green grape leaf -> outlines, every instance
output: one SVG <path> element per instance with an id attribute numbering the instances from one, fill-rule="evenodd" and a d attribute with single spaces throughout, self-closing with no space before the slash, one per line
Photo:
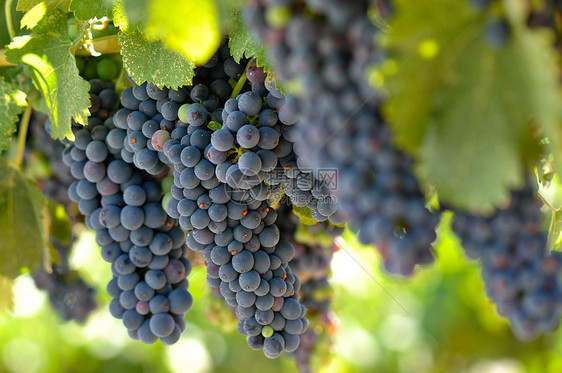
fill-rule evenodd
<path id="1" fill-rule="evenodd" d="M 299 218 L 300 223 L 307 225 L 314 225 L 318 223 L 313 217 L 312 217 L 310 208 L 306 206 L 300 207 L 293 205 L 293 209 L 292 210 L 295 215 Z"/>
<path id="2" fill-rule="evenodd" d="M 43 3 L 40 3 L 25 14 L 21 20 L 21 29 L 27 28 L 35 33 L 49 33 L 55 36 L 67 34 L 67 24 L 66 20 L 67 18 L 65 13 L 58 9 L 48 12 Z"/>
<path id="3" fill-rule="evenodd" d="M 386 111 L 395 131 L 397 144 L 416 157 L 418 174 L 429 184 L 434 186 L 441 200 L 455 207 L 474 210 L 488 210 L 509 196 L 509 190 L 523 185 L 526 162 L 533 162 L 539 150 L 535 136 L 537 126 L 542 124 L 556 157 L 560 157 L 562 134 L 558 121 L 562 120 L 561 97 L 556 81 L 556 59 L 549 44 L 551 40 L 546 33 L 530 31 L 517 17 L 511 17 L 511 37 L 505 46 L 495 49 L 486 44 L 483 34 L 489 16 L 473 8 L 469 3 L 450 0 L 421 0 L 397 9 L 397 16 L 392 23 L 393 31 L 385 42 L 396 53 L 394 63 L 399 66 L 396 73 L 385 83 L 392 97 Z M 386 66 L 382 66 L 375 74 L 379 83 Z"/>
<path id="4" fill-rule="evenodd" d="M 186 59 L 196 64 L 202 64 L 208 61 L 218 49 L 221 39 L 218 10 L 214 1 L 204 0 L 191 0 L 187 2 L 180 2 L 173 0 L 120 0 L 115 3 L 114 10 L 114 21 L 124 34 L 131 34 L 136 31 L 142 31 L 148 41 L 161 41 L 165 47 L 180 54 Z"/>
<path id="5" fill-rule="evenodd" d="M 123 0 L 116 0 L 113 5 L 112 11 L 113 17 L 113 22 L 116 27 L 118 27 L 121 32 L 129 34 L 134 31 L 129 23 L 125 9 Z"/>
<path id="6" fill-rule="evenodd" d="M 0 275 L 0 312 L 10 311 L 13 307 L 13 281 L 6 277 Z"/>
<path id="7" fill-rule="evenodd" d="M 45 198 L 34 182 L 24 177 L 18 169 L 4 160 L 0 159 L 0 199 L 0 235 L 2 239 L 2 244 L 0 252 L 0 274 L 13 279 L 20 274 L 20 269 L 25 267 L 31 270 L 39 267 L 42 262 L 42 255 L 46 249 L 44 229 L 44 215 L 47 204 Z"/>
<path id="8" fill-rule="evenodd" d="M 270 62 L 264 45 L 258 41 L 248 28 L 242 18 L 241 11 L 237 10 L 233 14 L 230 22 L 228 26 L 229 44 L 231 54 L 236 62 L 240 62 L 241 58 L 246 57 L 250 58 L 251 57 L 256 58 L 256 62 L 257 66 L 263 67 L 266 72 L 271 71 L 271 62 Z"/>
<path id="9" fill-rule="evenodd" d="M 38 5 L 45 6 L 46 10 L 50 11 L 57 8 L 65 12 L 69 12 L 69 7 L 72 0 L 18 0 L 17 9 L 19 11 L 26 12 L 30 10 Z"/>
<path id="10" fill-rule="evenodd" d="M 155 84 L 160 87 L 164 86 L 174 88 L 191 84 L 194 73 L 194 64 L 187 60 L 181 55 L 176 52 L 169 50 L 160 41 L 149 41 L 139 31 L 128 35 L 120 32 L 119 39 L 122 48 L 123 64 L 129 75 L 136 82 L 140 83 L 147 81 Z"/>
<path id="11" fill-rule="evenodd" d="M 112 0 L 72 0 L 70 7 L 70 11 L 74 12 L 75 16 L 78 20 L 87 21 L 93 18 L 100 19 L 104 17 L 113 18 L 112 12 L 113 2 Z"/>
<path id="12" fill-rule="evenodd" d="M 54 35 L 49 33 L 47 34 L 36 34 L 17 37 L 9 46 L 6 55 L 7 59 L 13 63 L 24 63 L 32 67 L 32 79 L 37 90 L 41 92 L 47 106 L 52 126 L 52 134 L 53 138 L 61 139 L 72 135 L 71 126 L 72 119 L 81 124 L 86 124 L 89 113 L 88 108 L 90 104 L 88 82 L 80 78 L 74 57 L 70 52 L 71 42 L 66 33 Z"/>
<path id="13" fill-rule="evenodd" d="M 113 7 L 113 23 L 124 33 L 129 34 L 138 31 L 142 31 L 144 27 L 146 17 L 145 12 L 148 6 L 148 0 L 115 0 Z"/>
<path id="14" fill-rule="evenodd" d="M 18 115 L 22 113 L 27 104 L 26 101 L 26 96 L 24 92 L 20 91 L 16 85 L 4 81 L 4 78 L 0 78 L 0 151 L 7 149 L 8 144 L 12 135 L 16 130 L 16 124 L 18 120 Z"/>

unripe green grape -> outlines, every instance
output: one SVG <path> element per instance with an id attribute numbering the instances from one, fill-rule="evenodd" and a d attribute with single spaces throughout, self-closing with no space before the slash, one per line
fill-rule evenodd
<path id="1" fill-rule="evenodd" d="M 110 59 L 102 59 L 97 65 L 97 73 L 99 78 L 106 81 L 112 80 L 116 75 L 117 73 L 117 68 L 114 62 Z"/>
<path id="2" fill-rule="evenodd" d="M 78 28 L 76 24 L 69 24 L 67 28 L 68 34 L 70 40 L 74 40 L 78 34 Z"/>
<path id="3" fill-rule="evenodd" d="M 266 338 L 270 337 L 274 334 L 274 330 L 271 326 L 267 325 L 262 328 L 262 336 Z"/>
<path id="4" fill-rule="evenodd" d="M 89 60 L 86 66 L 86 67 L 82 73 L 83 73 L 83 77 L 87 80 L 95 79 L 98 78 L 97 67 L 97 62 L 93 60 Z"/>
<path id="5" fill-rule="evenodd" d="M 162 192 L 167 193 L 171 190 L 172 185 L 174 184 L 174 180 L 173 175 L 168 175 L 167 177 L 162 180 L 161 186 Z"/>
<path id="6" fill-rule="evenodd" d="M 188 123 L 185 115 L 186 115 L 187 108 L 188 108 L 190 104 L 184 104 L 178 108 L 178 117 L 180 121 L 184 123 Z"/>
<path id="7" fill-rule="evenodd" d="M 169 201 L 172 197 L 171 192 L 168 192 L 163 196 L 162 201 L 162 207 L 166 212 L 166 208 Z"/>

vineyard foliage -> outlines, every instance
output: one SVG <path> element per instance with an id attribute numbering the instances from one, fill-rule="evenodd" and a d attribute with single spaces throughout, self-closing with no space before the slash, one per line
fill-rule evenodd
<path id="1" fill-rule="evenodd" d="M 23 273 L 33 273 L 37 287 L 48 290 L 51 304 L 72 319 L 83 321 L 94 306 L 93 290 L 67 266 L 73 240 L 72 225 L 83 223 L 96 232 L 104 260 L 111 263 L 114 277 L 107 290 L 113 298 L 110 313 L 123 320 L 133 339 L 174 344 L 185 327 L 184 314 L 191 306 L 186 277 L 192 269 L 187 247 L 202 254 L 212 292 L 237 312 L 238 327 L 252 349 L 264 349 L 267 358 L 293 352 L 304 372 L 311 363 L 301 344 L 315 345 L 316 337 L 306 332 L 310 312 L 323 332 L 334 327 L 327 277 L 336 245 L 333 237 L 342 234 L 378 248 L 387 271 L 404 277 L 434 260 L 437 224 L 453 226 L 470 258 L 481 259 L 488 295 L 495 300 L 500 314 L 509 318 L 517 336 L 528 340 L 557 328 L 562 300 L 559 247 L 562 222 L 562 91 L 560 83 L 561 6 L 552 1 L 498 0 L 360 1 L 338 16 L 339 1 L 324 6 L 320 1 L 205 0 L 5 0 L 5 14 L 0 23 L 0 310 L 11 308 L 13 280 Z M 77 314 L 65 308 L 59 294 L 85 293 L 87 306 Z M 331 191 L 315 172 L 328 168 L 337 170 L 338 191 Z M 166 305 L 164 312 L 149 310 L 149 301 L 181 293 L 177 304 Z M 513 284 L 531 274 L 539 285 Z M 299 39 L 300 30 L 318 31 L 318 47 L 314 43 L 314 32 Z M 163 218 L 147 228 L 144 214 Z M 46 133 L 55 141 L 49 150 L 29 141 L 49 143 Z M 139 283 L 150 296 L 135 295 Z M 280 200 L 290 203 L 289 210 L 278 209 Z M 272 173 L 277 166 L 283 174 L 277 181 Z M 69 191 L 61 194 L 49 178 Z M 219 203 L 222 188 L 231 193 Z M 316 286 L 325 298 L 315 299 Z"/>

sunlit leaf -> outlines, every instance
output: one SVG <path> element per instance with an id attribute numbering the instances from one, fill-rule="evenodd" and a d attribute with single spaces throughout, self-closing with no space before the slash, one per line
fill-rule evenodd
<path id="1" fill-rule="evenodd" d="M 28 11 L 40 4 L 44 4 L 47 10 L 50 11 L 57 8 L 65 12 L 69 12 L 69 7 L 72 0 L 18 0 L 17 7 L 16 9 L 19 11 Z"/>
<path id="2" fill-rule="evenodd" d="M 69 50 L 71 43 L 66 32 L 66 28 L 61 28 L 65 32 L 57 34 L 50 33 L 27 35 L 18 37 L 9 45 L 6 55 L 8 60 L 13 63 L 24 63 L 32 67 L 32 79 L 35 86 L 41 93 L 49 110 L 49 115 L 52 125 L 52 137 L 61 139 L 72 134 L 71 129 L 71 119 L 82 124 L 86 124 L 89 113 L 88 109 L 90 105 L 89 94 L 89 84 L 79 76 L 74 57 Z M 59 21 L 66 23 L 64 18 Z"/>
<path id="3" fill-rule="evenodd" d="M 220 45 L 221 35 L 218 11 L 214 1 L 210 0 L 188 0 L 179 2 L 172 0 L 118 0 L 114 7 L 114 22 L 124 33 L 129 34 L 136 31 L 142 31 L 148 39 L 156 41 L 160 40 L 169 49 L 174 50 L 183 55 L 188 60 L 196 64 L 206 63 L 213 55 Z"/>
<path id="4" fill-rule="evenodd" d="M 61 10 L 48 11 L 44 3 L 40 3 L 25 14 L 21 21 L 21 27 L 22 29 L 26 28 L 31 30 L 36 33 L 49 33 L 56 36 L 64 34 L 67 32 L 66 15 Z"/>
<path id="5" fill-rule="evenodd" d="M 180 52 L 188 59 L 197 64 L 205 63 L 212 57 L 220 45 L 221 35 L 217 9 L 213 0 L 189 0 L 180 2 L 173 0 L 151 0 L 147 12 L 147 22 L 145 32 L 152 38 L 162 40 L 165 46 Z"/>

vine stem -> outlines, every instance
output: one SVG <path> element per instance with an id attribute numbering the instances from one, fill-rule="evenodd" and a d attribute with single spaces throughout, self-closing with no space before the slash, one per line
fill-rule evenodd
<path id="1" fill-rule="evenodd" d="M 102 54 L 106 54 L 119 53 L 121 49 L 118 40 L 118 35 L 113 36 L 103 37 L 101 38 L 90 40 L 85 43 L 80 44 L 79 46 L 85 46 L 89 44 L 92 49 Z M 74 52 L 78 56 L 87 56 L 91 55 L 90 49 L 86 48 L 77 48 L 78 46 L 73 46 L 70 51 Z M 0 49 L 0 67 L 5 66 L 15 66 L 15 64 L 8 62 L 5 56 L 7 50 L 3 49 Z"/>
<path id="2" fill-rule="evenodd" d="M 20 123 L 20 127 L 18 133 L 18 139 L 17 141 L 18 145 L 16 158 L 15 162 L 18 167 L 21 167 L 23 160 L 24 153 L 25 149 L 26 139 L 29 126 L 30 119 L 33 107 L 28 101 L 28 105 L 23 115 Z"/>
<path id="3" fill-rule="evenodd" d="M 6 24 L 8 31 L 10 39 L 13 40 L 15 36 L 15 32 L 13 26 L 12 12 L 12 8 L 13 0 L 6 0 L 5 3 L 5 10 Z"/>
<path id="4" fill-rule="evenodd" d="M 118 35 L 112 35 L 110 36 L 88 40 L 86 42 L 79 45 L 85 47 L 76 49 L 75 54 L 78 56 L 87 56 L 91 55 L 91 49 L 101 54 L 106 54 L 119 53 L 121 49 L 118 39 Z"/>
<path id="5" fill-rule="evenodd" d="M 6 51 L 4 49 L 0 49 L 0 67 L 7 66 L 15 66 L 15 64 L 8 62 L 5 55 Z"/>
<path id="6" fill-rule="evenodd" d="M 243 73 L 235 86 L 231 95 L 231 98 L 236 98 L 242 89 L 247 79 L 247 71 L 249 67 L 253 60 L 253 59 L 248 62 L 248 63 Z"/>
<path id="7" fill-rule="evenodd" d="M 557 211 L 546 199 L 541 193 L 537 193 L 538 196 L 542 201 L 549 209 L 555 213 Z"/>

